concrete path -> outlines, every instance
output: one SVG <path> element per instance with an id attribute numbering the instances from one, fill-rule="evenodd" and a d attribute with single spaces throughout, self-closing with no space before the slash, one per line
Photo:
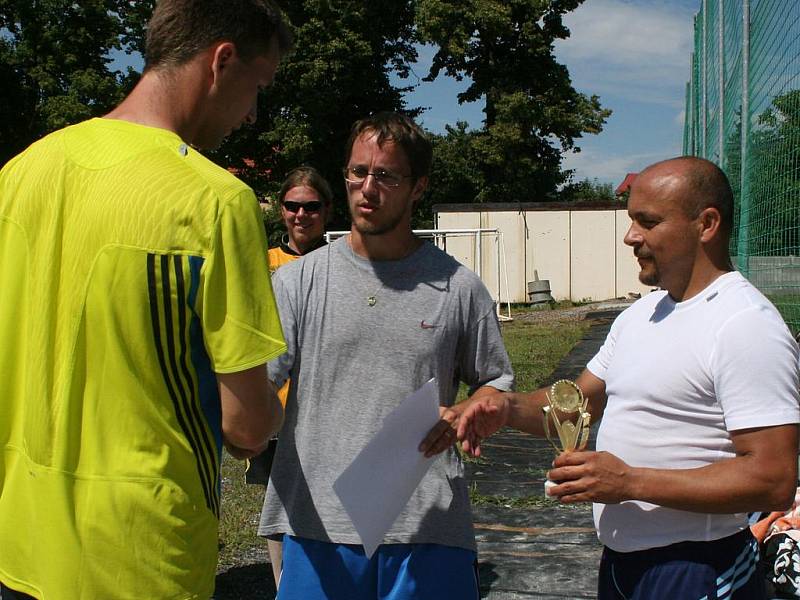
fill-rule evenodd
<path id="1" fill-rule="evenodd" d="M 474 486 L 474 499 L 481 500 L 472 508 L 479 551 L 479 572 L 481 583 L 481 597 L 490 600 L 568 599 L 575 600 L 595 598 L 596 574 L 601 549 L 595 535 L 589 506 L 562 506 L 544 497 L 543 486 L 546 471 L 554 456 L 553 448 L 544 440 L 510 430 L 497 433 L 484 446 L 484 455 L 480 461 L 468 463 L 467 468 Z M 258 555 L 250 557 L 239 566 L 232 567 L 218 573 L 215 600 L 272 600 L 276 594 L 266 555 L 262 548 Z M 557 367 L 549 380 L 565 378 L 575 379 L 602 343 L 612 320 L 628 303 L 581 307 L 585 317 L 594 323 L 585 336 Z"/>
<path id="2" fill-rule="evenodd" d="M 489 600 L 568 599 L 590 599 L 596 597 L 596 573 L 601 551 L 593 525 L 590 505 L 563 506 L 544 497 L 543 486 L 546 472 L 554 456 L 554 451 L 547 441 L 510 430 L 503 430 L 484 443 L 484 453 L 480 460 L 468 463 L 468 471 L 474 486 L 474 520 L 479 551 L 479 571 L 481 583 L 481 597 Z M 583 339 L 559 365 L 551 377 L 552 381 L 563 378 L 575 379 L 602 344 L 612 321 L 620 309 L 586 315 L 595 321 Z M 589 446 L 594 447 L 594 431 Z"/>

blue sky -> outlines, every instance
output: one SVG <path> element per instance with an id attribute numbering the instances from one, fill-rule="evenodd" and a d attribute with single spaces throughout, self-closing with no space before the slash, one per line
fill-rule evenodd
<path id="1" fill-rule="evenodd" d="M 701 6 L 701 0 L 586 0 L 564 19 L 571 32 L 570 39 L 556 43 L 556 57 L 569 68 L 575 88 L 582 92 L 600 96 L 602 106 L 614 110 L 602 132 L 577 140 L 582 152 L 566 155 L 563 165 L 575 170 L 575 180 L 589 178 L 618 185 L 627 172 L 636 172 L 658 160 L 680 154 L 682 150 L 685 86 L 688 77 L 693 36 L 693 16 Z M 468 85 L 442 75 L 434 82 L 428 83 L 420 81 L 427 73 L 433 54 L 432 47 L 421 47 L 419 51 L 419 60 L 410 80 L 396 80 L 399 85 L 419 84 L 406 98 L 409 107 L 427 107 L 420 120 L 426 128 L 437 133 L 444 133 L 445 126 L 462 120 L 479 129 L 483 120 L 482 102 L 459 105 L 455 96 Z M 121 64 L 141 63 L 141 58 L 122 57 Z"/>
<path id="2" fill-rule="evenodd" d="M 580 7 L 565 17 L 565 23 L 571 31 L 571 38 L 556 45 L 556 55 L 569 69 L 575 87 L 582 93 L 600 95 L 602 106 L 614 110 L 602 133 L 577 141 L 582 152 L 565 157 L 564 167 L 575 169 L 576 180 L 587 178 L 618 184 L 628 172 L 636 172 L 655 161 L 681 153 L 686 82 L 688 77 L 693 34 L 693 16 L 700 7 L 700 0 L 586 0 Z M 473 127 L 480 127 L 483 116 L 481 102 L 458 106 L 455 96 L 466 84 L 442 78 L 432 83 L 423 83 L 407 97 L 408 105 L 430 107 L 420 119 L 427 129 L 441 133 L 446 125 L 463 119 Z M 424 48 L 420 51 L 420 62 L 416 70 L 420 77 L 427 73 L 431 53 Z"/>

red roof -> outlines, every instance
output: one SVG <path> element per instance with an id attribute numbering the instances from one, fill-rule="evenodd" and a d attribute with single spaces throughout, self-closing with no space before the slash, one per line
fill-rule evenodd
<path id="1" fill-rule="evenodd" d="M 622 183 L 616 188 L 615 193 L 618 196 L 630 191 L 630 188 L 638 173 L 628 173 Z"/>
<path id="2" fill-rule="evenodd" d="M 253 169 L 256 165 L 255 160 L 250 158 L 243 158 L 242 161 L 244 164 L 244 168 L 234 167 L 228 167 L 227 171 L 239 177 L 246 168 Z M 268 175 L 271 173 L 271 169 L 266 169 L 257 174 L 259 175 Z"/>

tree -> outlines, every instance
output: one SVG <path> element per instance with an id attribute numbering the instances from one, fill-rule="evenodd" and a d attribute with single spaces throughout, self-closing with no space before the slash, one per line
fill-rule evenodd
<path id="1" fill-rule="evenodd" d="M 567 38 L 570 32 L 563 26 L 562 15 L 580 5 L 581 0 L 419 0 L 417 7 L 418 38 L 438 48 L 426 80 L 433 80 L 443 71 L 459 80 L 469 76 L 472 82 L 458 98 L 461 103 L 485 99 L 484 128 L 472 136 L 471 145 L 485 185 L 475 199 L 479 201 L 534 201 L 554 198 L 557 186 L 567 181 L 572 172 L 561 170 L 561 155 L 566 150 L 579 150 L 574 142 L 585 133 L 599 133 L 611 111 L 601 108 L 598 96 L 587 97 L 573 89 L 566 67 L 557 62 L 553 53 L 554 40 Z"/>
<path id="2" fill-rule="evenodd" d="M 221 163 L 239 169 L 240 175 L 262 195 L 274 195 L 287 172 L 303 163 L 313 165 L 329 180 L 337 197 L 333 228 L 348 228 L 342 171 L 344 147 L 352 125 L 357 120 L 380 110 L 398 110 L 414 116 L 420 111 L 406 110 L 403 94 L 408 88 L 392 86 L 390 74 L 408 77 L 410 64 L 417 56 L 412 40 L 414 19 L 413 2 L 397 0 L 377 3 L 367 0 L 287 0 L 280 3 L 293 27 L 296 48 L 280 65 L 274 85 L 259 102 L 259 117 L 255 126 L 240 130 L 214 156 Z M 253 160 L 245 165 L 245 157 Z"/>
<path id="3" fill-rule="evenodd" d="M 479 196 L 484 186 L 483 174 L 475 168 L 477 158 L 473 145 L 475 132 L 467 131 L 467 122 L 457 122 L 455 126 L 446 126 L 446 135 L 431 135 L 433 146 L 433 164 L 430 178 L 431 184 L 428 190 L 416 207 L 414 218 L 415 226 L 422 228 L 433 228 L 433 205 L 443 203 L 471 203 Z"/>
<path id="4" fill-rule="evenodd" d="M 751 135 L 747 170 L 750 209 L 748 215 L 741 215 L 749 220 L 748 255 L 775 256 L 800 255 L 800 141 L 800 89 L 794 89 L 774 98 L 770 107 L 758 116 L 758 128 Z"/>
<path id="5" fill-rule="evenodd" d="M 566 185 L 560 190 L 558 198 L 560 201 L 571 202 L 623 202 L 614 195 L 612 183 L 603 183 L 596 179 L 586 178 L 577 182 L 571 182 Z"/>
<path id="6" fill-rule="evenodd" d="M 121 37 L 127 32 L 119 13 L 126 4 L 121 0 L 86 0 L 79 3 L 66 0 L 1 0 L 0 8 L 0 85 L 4 91 L 0 100 L 0 166 L 39 137 L 56 129 L 106 112 L 121 99 L 129 81 L 125 74 L 109 70 L 109 53 L 124 46 Z"/>
<path id="7" fill-rule="evenodd" d="M 561 153 L 584 133 L 599 131 L 610 111 L 603 110 L 595 96 L 587 97 L 573 90 L 566 68 L 553 59 L 553 41 L 569 35 L 561 21 L 562 15 L 580 4 L 581 0 L 389 0 L 379 3 L 368 0 L 278 0 L 294 30 L 295 50 L 282 61 L 274 86 L 259 100 L 259 118 L 255 126 L 242 129 L 211 155 L 215 161 L 236 171 L 262 197 L 273 196 L 288 170 L 305 163 L 315 166 L 330 180 L 336 195 L 334 228 L 347 227 L 341 170 L 345 142 L 354 121 L 381 110 L 397 110 L 416 117 L 421 110 L 407 107 L 402 95 L 411 88 L 392 85 L 391 77 L 408 78 L 419 41 L 434 43 L 438 50 L 426 79 L 435 79 L 442 71 L 458 78 L 469 76 L 473 83 L 458 99 L 466 103 L 486 97 L 486 127 L 470 132 L 462 122 L 448 128 L 445 136 L 434 136 L 436 164 L 431 194 L 419 204 L 415 222 L 430 225 L 432 203 L 551 199 L 570 174 L 560 169 Z M 0 0 L 0 80 L 6 91 L 0 99 L 2 162 L 46 132 L 110 110 L 136 82 L 138 73 L 110 71 L 110 51 L 144 52 L 144 27 L 156 1 L 90 0 L 78 3 L 65 0 Z"/>

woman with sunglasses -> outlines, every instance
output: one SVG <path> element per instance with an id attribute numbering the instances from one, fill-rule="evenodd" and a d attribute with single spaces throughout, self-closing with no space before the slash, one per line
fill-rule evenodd
<path id="1" fill-rule="evenodd" d="M 268 255 L 270 270 L 274 271 L 281 266 L 290 262 L 325 244 L 324 238 L 325 228 L 331 214 L 332 193 L 329 184 L 314 167 L 302 166 L 290 172 L 281 187 L 278 197 L 281 208 L 281 213 L 287 232 L 283 237 L 279 246 L 269 250 Z"/>

